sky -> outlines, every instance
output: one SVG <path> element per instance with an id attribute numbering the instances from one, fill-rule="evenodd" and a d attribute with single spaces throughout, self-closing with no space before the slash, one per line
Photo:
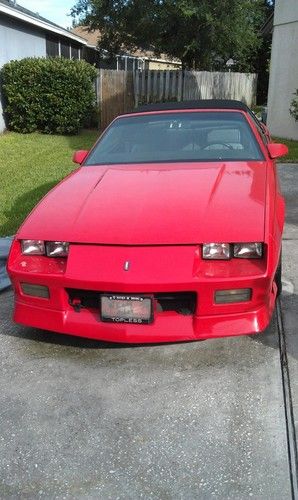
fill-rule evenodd
<path id="1" fill-rule="evenodd" d="M 72 23 L 72 18 L 66 14 L 70 14 L 70 10 L 75 4 L 77 0 L 17 0 L 17 4 L 18 4 L 36 13 L 37 12 L 42 16 L 55 23 L 65 28 L 71 27 Z"/>

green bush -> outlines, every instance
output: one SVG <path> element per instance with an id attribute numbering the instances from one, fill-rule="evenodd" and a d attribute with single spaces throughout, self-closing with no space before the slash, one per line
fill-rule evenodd
<path id="1" fill-rule="evenodd" d="M 290 110 L 290 114 L 293 116 L 296 121 L 298 121 L 298 88 L 295 93 L 294 92 L 295 97 L 291 102 Z"/>
<path id="2" fill-rule="evenodd" d="M 17 132 L 26 133 L 38 130 L 45 133 L 68 134 L 77 133 L 87 119 L 89 114 L 93 112 L 95 99 L 94 82 L 96 75 L 96 69 L 85 61 L 63 59 L 65 58 L 28 58 L 8 63 L 3 66 L 1 73 L 4 98 L 6 103 L 5 110 L 7 116 L 9 128 Z"/>

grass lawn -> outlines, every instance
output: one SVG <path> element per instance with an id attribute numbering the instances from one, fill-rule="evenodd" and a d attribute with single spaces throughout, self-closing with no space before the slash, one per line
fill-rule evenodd
<path id="1" fill-rule="evenodd" d="M 71 158 L 74 150 L 83 149 L 89 149 L 99 134 L 98 130 L 87 130 L 76 136 L 64 136 L 46 135 L 35 133 L 24 135 L 10 132 L 0 135 L 0 226 L 0 237 L 14 234 L 26 216 L 41 198 L 60 180 L 77 167 L 72 162 Z M 289 155 L 281 160 L 285 162 L 298 162 L 298 141 L 287 141 L 282 139 L 274 138 L 275 142 L 285 142 L 289 148 Z"/>
<path id="2" fill-rule="evenodd" d="M 83 149 L 89 149 L 99 134 L 98 130 L 87 130 L 76 136 L 64 136 L 46 135 L 37 133 L 27 134 L 20 134 L 9 132 L 0 135 L 0 236 L 4 236 L 14 234 L 26 216 L 41 198 L 59 181 L 76 167 L 71 158 L 74 150 Z"/>

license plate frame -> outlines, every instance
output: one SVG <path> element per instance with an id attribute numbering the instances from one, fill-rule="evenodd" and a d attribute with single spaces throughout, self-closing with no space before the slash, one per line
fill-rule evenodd
<path id="1" fill-rule="evenodd" d="M 149 324 L 153 322 L 153 295 L 135 295 L 106 293 L 100 295 L 100 317 L 101 321 L 110 323 L 121 324 Z M 121 307 L 126 306 L 127 310 L 131 307 L 131 314 L 127 311 L 121 312 Z M 142 310 L 142 306 L 147 309 L 146 314 L 140 310 Z M 120 307 L 117 313 L 117 305 Z M 139 315 L 137 309 L 139 309 Z"/>

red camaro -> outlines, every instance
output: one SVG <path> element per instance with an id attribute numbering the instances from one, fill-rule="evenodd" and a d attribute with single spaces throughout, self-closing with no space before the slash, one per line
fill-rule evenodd
<path id="1" fill-rule="evenodd" d="M 275 159 L 287 153 L 286 146 L 269 142 L 268 132 L 245 105 L 237 101 L 204 101 L 150 105 L 116 118 L 103 134 L 90 152 L 77 151 L 73 160 L 81 166 L 49 192 L 31 213 L 18 231 L 10 252 L 8 270 L 15 292 L 15 322 L 57 332 L 117 342 L 161 342 L 202 339 L 261 332 L 269 323 L 281 285 L 281 245 L 285 208 L 277 177 Z"/>

